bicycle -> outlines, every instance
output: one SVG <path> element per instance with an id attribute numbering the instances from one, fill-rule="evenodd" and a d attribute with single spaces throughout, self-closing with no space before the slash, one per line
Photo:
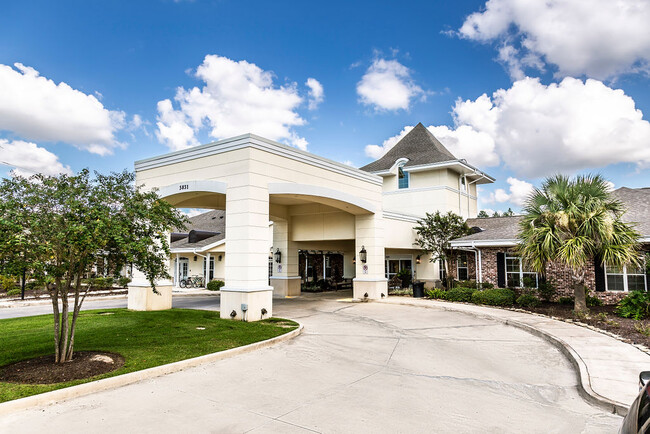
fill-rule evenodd
<path id="1" fill-rule="evenodd" d="M 183 288 L 203 287 L 203 277 L 199 276 L 191 276 L 193 277 L 188 277 L 180 280 L 179 285 L 182 289 Z"/>

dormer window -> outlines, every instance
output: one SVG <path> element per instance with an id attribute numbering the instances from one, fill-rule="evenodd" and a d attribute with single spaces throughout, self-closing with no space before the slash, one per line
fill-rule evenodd
<path id="1" fill-rule="evenodd" d="M 399 163 L 398 168 L 398 188 L 401 189 L 409 188 L 409 173 L 403 170 L 403 167 L 406 163 L 406 161 Z"/>

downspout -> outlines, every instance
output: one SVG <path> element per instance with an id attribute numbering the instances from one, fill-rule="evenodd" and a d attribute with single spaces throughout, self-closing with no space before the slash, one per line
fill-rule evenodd
<path id="1" fill-rule="evenodd" d="M 464 248 L 458 247 L 452 249 L 463 251 L 473 252 L 475 256 L 475 276 L 478 284 L 482 283 L 482 276 L 481 261 L 480 250 L 475 247 L 473 241 L 472 246 L 468 248 Z"/>
<path id="2" fill-rule="evenodd" d="M 196 248 L 193 249 L 193 254 L 199 256 L 200 256 L 206 259 L 206 270 L 204 274 L 204 283 L 207 289 L 207 273 L 209 273 L 209 262 L 207 259 L 208 257 L 197 252 Z"/>

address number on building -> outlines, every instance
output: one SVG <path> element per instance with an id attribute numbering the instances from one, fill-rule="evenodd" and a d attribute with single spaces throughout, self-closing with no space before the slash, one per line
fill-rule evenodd
<path id="1" fill-rule="evenodd" d="M 183 184 L 179 186 L 179 190 L 189 190 L 189 184 Z"/>

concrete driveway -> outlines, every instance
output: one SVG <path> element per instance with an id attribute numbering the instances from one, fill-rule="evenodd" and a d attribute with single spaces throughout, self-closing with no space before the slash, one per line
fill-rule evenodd
<path id="1" fill-rule="evenodd" d="M 295 319 L 306 325 L 303 335 L 287 343 L 215 363 L 51 406 L 6 416 L 0 420 L 0 432 L 261 432 L 455 432 L 516 432 L 609 433 L 617 431 L 622 419 L 588 404 L 578 395 L 576 375 L 566 359 L 550 344 L 519 329 L 456 312 L 374 303 L 338 303 L 333 296 L 317 297 L 305 296 L 289 300 L 276 300 L 275 315 Z"/>

